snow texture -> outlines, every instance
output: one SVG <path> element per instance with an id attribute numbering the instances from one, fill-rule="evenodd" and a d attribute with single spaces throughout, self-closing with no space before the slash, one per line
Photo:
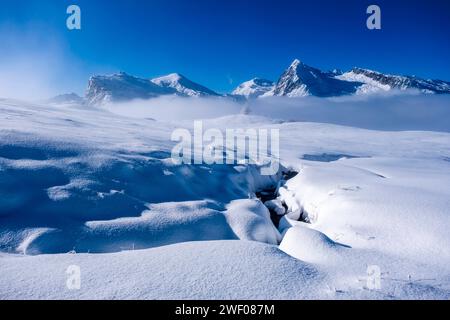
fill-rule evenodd
<path id="1" fill-rule="evenodd" d="M 116 113 L 111 109 L 80 105 L 47 105 L 0 99 L 0 299 L 69 299 L 176 299 L 235 299 L 450 299 L 450 214 L 450 150 L 450 130 L 437 120 L 428 122 L 424 132 L 424 123 L 392 119 L 391 128 L 395 131 L 375 130 L 355 114 L 346 126 L 328 123 L 290 121 L 280 108 L 277 120 L 258 115 L 270 102 L 258 98 L 250 107 L 254 114 L 235 114 L 203 120 L 205 128 L 260 128 L 280 130 L 280 152 L 282 167 L 300 173 L 288 181 L 282 181 L 280 173 L 272 176 L 261 176 L 256 165 L 174 165 L 170 158 L 170 152 L 175 143 L 169 140 L 173 129 L 193 122 L 180 119 L 168 122 L 133 114 L 133 107 L 128 108 L 129 116 Z M 401 98 L 381 100 L 380 110 L 385 110 L 392 101 L 402 113 L 413 112 L 406 101 L 413 98 L 427 108 L 436 101 L 445 102 L 445 98 L 409 96 Z M 68 290 L 66 268 L 77 264 L 81 269 L 81 290 Z M 267 208 L 256 197 L 255 192 L 278 187 L 276 198 Z M 270 219 L 269 208 L 286 210 L 277 230 Z M 380 270 L 380 288 L 372 288 L 369 284 L 374 266 Z M 356 108 L 356 101 L 338 102 L 337 112 L 351 104 Z M 323 108 L 318 106 L 318 119 L 324 120 Z M 438 119 L 447 113 L 433 113 Z M 293 106 L 301 100 L 291 99 Z M 415 130 L 401 131 L 406 126 Z M 206 100 L 214 108 L 214 100 Z"/>

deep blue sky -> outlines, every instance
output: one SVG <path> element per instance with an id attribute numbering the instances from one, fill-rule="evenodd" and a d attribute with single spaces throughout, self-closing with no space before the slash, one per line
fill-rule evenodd
<path id="1" fill-rule="evenodd" d="M 73 75 L 70 81 L 60 81 L 67 84 L 61 88 L 68 91 L 82 91 L 90 74 L 122 70 L 138 76 L 151 77 L 178 71 L 193 80 L 222 92 L 230 90 L 241 82 L 257 76 L 275 80 L 295 57 L 310 65 L 324 69 L 340 68 L 346 70 L 356 65 L 389 73 L 408 74 L 450 80 L 450 0 L 391 0 L 387 1 L 371 0 L 315 0 L 311 1 L 277 0 L 51 0 L 2 0 L 0 6 L 0 37 L 9 37 L 9 46 L 0 44 L 0 60 L 22 49 L 44 54 L 46 50 L 57 50 L 63 58 L 60 67 Z M 70 31 L 65 28 L 66 9 L 69 4 L 78 4 L 82 11 L 82 31 Z M 382 11 L 382 31 L 371 31 L 366 28 L 366 9 L 369 4 L 379 4 Z M 53 61 L 47 61 L 51 70 Z M 12 42 L 14 48 L 9 51 Z"/>

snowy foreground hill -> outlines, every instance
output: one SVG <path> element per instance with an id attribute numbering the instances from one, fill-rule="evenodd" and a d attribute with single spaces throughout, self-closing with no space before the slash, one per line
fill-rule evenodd
<path id="1" fill-rule="evenodd" d="M 284 182 L 281 172 L 263 177 L 256 165 L 200 165 L 174 164 L 171 159 L 171 133 L 178 127 L 192 127 L 192 122 L 185 120 L 162 121 L 132 114 L 131 107 L 129 116 L 113 112 L 114 108 L 97 108 L 80 105 L 49 106 L 0 99 L 0 299 L 260 299 L 450 299 L 450 131 L 381 131 L 327 123 L 275 120 L 252 113 L 228 115 L 204 120 L 205 128 L 263 128 L 280 130 L 281 171 L 299 172 Z M 262 191 L 278 186 L 277 199 L 283 205 L 279 223 L 272 221 L 269 210 L 257 197 Z M 80 289 L 71 290 L 67 285 L 69 266 L 79 266 L 81 273 Z M 170 78 L 167 88 L 180 88 Z"/>

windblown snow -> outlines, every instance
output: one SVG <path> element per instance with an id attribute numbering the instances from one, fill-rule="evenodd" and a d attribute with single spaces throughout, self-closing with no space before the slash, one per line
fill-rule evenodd
<path id="1" fill-rule="evenodd" d="M 349 299 L 450 299 L 450 133 L 437 129 L 401 131 L 404 122 L 394 131 L 367 129 L 359 119 L 356 126 L 317 122 L 285 121 L 291 119 L 280 114 L 279 120 L 258 115 L 258 105 L 251 105 L 253 112 L 203 120 L 206 128 L 275 128 L 280 130 L 281 170 L 272 176 L 261 176 L 257 165 L 200 165 L 174 164 L 171 160 L 171 134 L 174 128 L 192 126 L 190 121 L 175 119 L 171 122 L 139 116 L 113 113 L 111 108 L 80 105 L 43 105 L 0 99 L 0 299 Z M 67 267 L 80 266 L 80 289 L 71 291 L 67 286 Z M 262 190 L 276 190 L 275 198 L 265 205 L 255 195 Z M 154 83 L 132 79 L 134 90 L 153 88 Z M 297 175 L 284 182 L 281 171 L 296 171 Z M 176 79 L 170 79 L 163 80 L 173 90 L 177 89 Z M 282 218 L 277 225 L 272 221 L 270 209 Z M 215 100 L 207 100 L 214 109 Z"/>

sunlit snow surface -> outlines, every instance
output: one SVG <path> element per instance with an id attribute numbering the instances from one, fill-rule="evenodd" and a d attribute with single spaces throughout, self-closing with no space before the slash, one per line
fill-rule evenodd
<path id="1" fill-rule="evenodd" d="M 130 116 L 124 116 L 124 107 L 118 114 L 113 107 L 94 108 L 83 106 L 45 106 L 1 99 L 0 106 L 0 299 L 31 298 L 45 299 L 68 298 L 120 299 L 197 298 L 312 299 L 371 298 L 375 299 L 450 298 L 450 135 L 442 119 L 443 113 L 436 114 L 436 131 L 379 131 L 317 122 L 288 122 L 286 106 L 282 106 L 279 119 L 272 115 L 271 119 L 258 115 L 258 106 L 252 105 L 253 115 L 231 115 L 205 120 L 205 127 L 224 128 L 279 128 L 281 136 L 280 146 L 282 165 L 300 173 L 284 185 L 284 194 L 308 216 L 312 223 L 306 224 L 283 217 L 278 231 L 272 223 L 267 210 L 254 196 L 254 191 L 276 184 L 278 176 L 261 177 L 255 166 L 191 165 L 174 165 L 169 156 L 174 143 L 169 140 L 174 128 L 192 126 L 192 120 L 159 121 L 130 110 Z M 68 290 L 66 268 L 77 264 L 81 269 L 81 290 Z M 375 265 L 381 272 L 380 288 L 371 288 L 367 271 Z M 422 127 L 416 122 L 409 125 L 422 129 L 433 130 L 433 117 L 429 115 Z M 313 109 L 298 114 L 305 121 L 327 118 L 322 114 L 310 119 Z M 367 121 L 361 114 L 355 116 L 354 125 L 362 128 Z M 178 100 L 180 114 L 194 103 L 190 100 L 183 106 Z M 354 110 L 355 102 L 350 103 L 343 111 Z M 261 111 L 276 103 L 264 102 Z M 408 127 L 408 123 L 398 123 L 399 130 Z M 399 113 L 389 128 L 394 130 Z M 321 112 L 327 108 L 316 106 Z"/>

